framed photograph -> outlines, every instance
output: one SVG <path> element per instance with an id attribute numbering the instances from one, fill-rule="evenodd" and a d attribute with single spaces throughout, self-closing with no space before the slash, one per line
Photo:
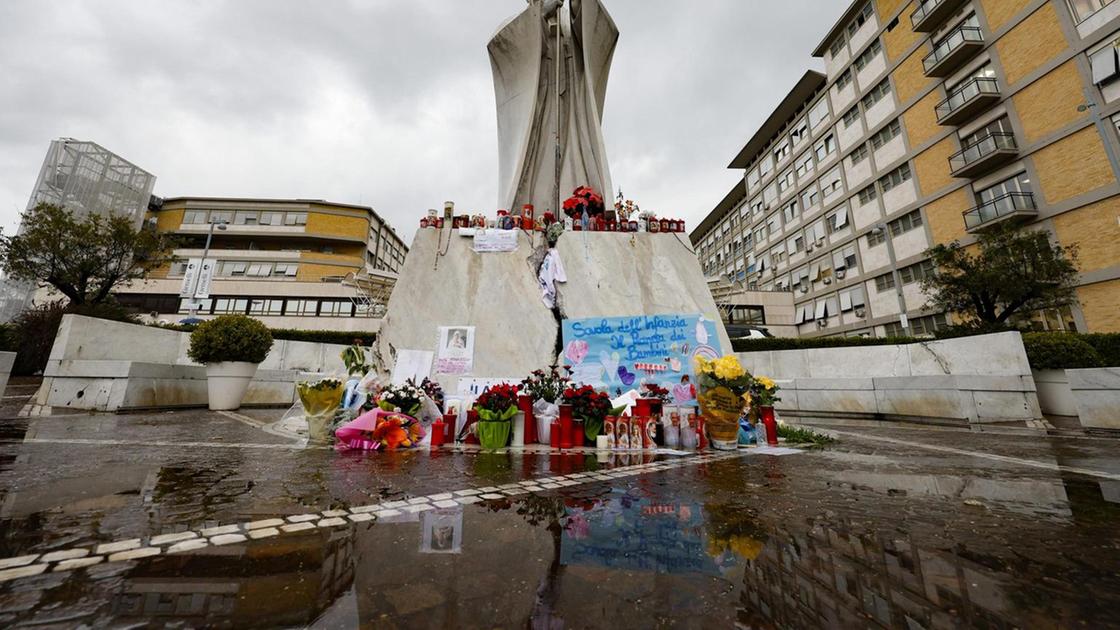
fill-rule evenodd
<path id="1" fill-rule="evenodd" d="M 422 514 L 422 536 L 420 552 L 435 554 L 461 554 L 463 519 L 463 507 L 427 511 Z"/>
<path id="2" fill-rule="evenodd" d="M 449 395 L 444 398 L 444 410 L 445 415 L 452 414 L 456 416 L 456 425 L 454 429 L 453 435 L 458 436 L 466 422 L 467 418 L 467 412 L 473 403 L 473 397 L 461 395 Z"/>
<path id="3" fill-rule="evenodd" d="M 439 338 L 436 359 L 436 373 L 456 375 L 469 374 L 473 367 L 475 328 L 468 326 L 450 326 L 446 327 L 439 327 Z"/>

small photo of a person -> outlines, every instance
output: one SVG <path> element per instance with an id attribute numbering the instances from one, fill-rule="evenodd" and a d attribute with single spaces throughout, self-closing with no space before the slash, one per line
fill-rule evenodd
<path id="1" fill-rule="evenodd" d="M 464 329 L 451 329 L 448 334 L 446 348 L 451 349 L 456 349 L 461 350 L 466 348 L 467 338 L 467 331 Z"/>
<path id="2" fill-rule="evenodd" d="M 450 525 L 437 525 L 433 528 L 431 544 L 431 548 L 435 551 L 449 551 L 453 549 L 454 531 L 454 527 Z"/>

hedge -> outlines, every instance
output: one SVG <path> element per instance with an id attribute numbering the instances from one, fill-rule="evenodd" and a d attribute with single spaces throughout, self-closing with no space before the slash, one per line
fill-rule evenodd
<path id="1" fill-rule="evenodd" d="M 269 329 L 274 340 L 282 340 L 344 345 L 351 346 L 356 340 L 360 340 L 364 346 L 371 346 L 377 337 L 377 333 L 368 331 L 330 331 L 283 329 Z M 165 324 L 156 327 L 184 332 L 192 332 L 197 326 L 176 324 L 169 325 Z"/>
<path id="2" fill-rule="evenodd" d="M 1028 358 L 1033 369 L 1069 369 L 1103 367 L 1120 367 L 1120 333 L 1104 333 L 1088 334 L 1049 332 L 1025 332 L 1022 338 Z M 932 341 L 928 339 L 901 337 L 888 338 L 826 337 L 822 338 L 774 338 L 733 340 L 732 345 L 735 352 L 752 352 L 825 348 L 891 345 L 901 345 Z M 960 330 L 954 330 L 938 338 L 968 336 Z M 973 334 L 989 334 L 989 330 Z"/>

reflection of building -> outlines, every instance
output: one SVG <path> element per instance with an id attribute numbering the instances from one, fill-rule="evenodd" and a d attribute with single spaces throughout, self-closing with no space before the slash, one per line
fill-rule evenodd
<path id="1" fill-rule="evenodd" d="M 213 233 L 209 258 L 215 261 L 215 277 L 209 299 L 202 300 L 199 316 L 235 313 L 250 314 L 277 328 L 368 330 L 377 328 L 369 318 L 380 317 L 408 249 L 390 226 L 370 207 L 306 200 L 227 199 L 188 197 L 154 201 L 148 216 L 157 230 L 174 234 L 184 242 L 175 252 L 177 262 L 153 272 L 144 283 L 135 283 L 118 294 L 119 301 L 172 322 L 184 318 L 189 312 L 186 300 L 179 297 L 188 260 L 202 258 L 208 234 Z"/>
<path id="2" fill-rule="evenodd" d="M 155 176 L 95 143 L 64 138 L 51 142 L 29 201 L 27 211 L 43 203 L 64 207 L 80 217 L 92 214 L 104 216 L 114 215 L 131 217 L 138 228 L 143 218 L 155 183 Z M 0 322 L 12 319 L 30 305 L 35 290 L 31 285 L 3 280 L 0 287 Z"/>
<path id="3" fill-rule="evenodd" d="M 1120 254 L 1117 218 L 1120 141 L 1120 70 L 1116 48 L 1120 3 L 1103 0 L 1054 0 L 1034 3 L 990 0 L 858 0 L 850 4 L 813 54 L 824 59 L 825 73 L 806 72 L 730 164 L 745 177 L 691 234 L 708 277 L 730 277 L 747 288 L 794 291 L 795 323 L 801 335 L 891 335 L 903 332 L 901 313 L 906 312 L 912 334 L 929 333 L 947 324 L 945 315 L 927 312 L 919 281 L 932 271 L 924 253 L 930 246 L 958 240 L 966 246 L 991 225 L 1016 223 L 1047 231 L 1059 243 L 1080 247 L 1080 306 L 1030 316 L 1036 328 L 1119 331 Z"/>

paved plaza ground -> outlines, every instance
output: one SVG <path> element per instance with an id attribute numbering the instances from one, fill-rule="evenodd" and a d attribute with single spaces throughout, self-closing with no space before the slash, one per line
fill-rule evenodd
<path id="1" fill-rule="evenodd" d="M 780 456 L 756 452 L 599 457 L 591 454 L 425 452 L 343 455 L 265 431 L 283 412 L 261 409 L 232 414 L 191 411 L 111 416 L 13 417 L 33 384 L 15 381 L 4 401 L 0 444 L 0 627 L 235 627 L 412 628 L 887 627 L 1120 627 L 1115 611 L 1120 609 L 1120 458 L 1115 440 L 984 434 L 930 428 L 844 428 L 833 446 Z"/>

